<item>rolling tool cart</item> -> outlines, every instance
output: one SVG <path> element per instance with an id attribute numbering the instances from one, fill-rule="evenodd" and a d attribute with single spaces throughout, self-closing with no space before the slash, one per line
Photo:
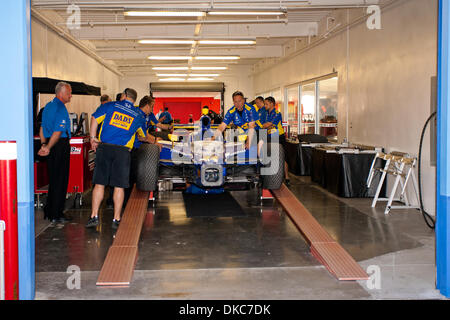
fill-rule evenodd
<path id="1" fill-rule="evenodd" d="M 70 145 L 71 149 L 70 154 L 70 169 L 68 187 L 66 192 L 70 195 L 75 194 L 74 205 L 76 209 L 81 207 L 83 203 L 83 193 L 90 189 L 92 180 L 95 163 L 95 152 L 90 149 L 90 145 L 89 136 L 82 136 L 80 137 L 72 137 L 70 140 Z M 36 205 L 38 208 L 42 206 L 40 199 L 40 195 L 48 193 L 48 182 L 47 165 L 44 157 L 37 157 L 38 161 L 35 161 L 34 166 L 34 177 L 35 175 L 34 191 L 37 196 L 37 201 Z M 37 148 L 39 151 L 40 145 L 40 138 L 35 138 L 38 142 L 39 147 Z"/>

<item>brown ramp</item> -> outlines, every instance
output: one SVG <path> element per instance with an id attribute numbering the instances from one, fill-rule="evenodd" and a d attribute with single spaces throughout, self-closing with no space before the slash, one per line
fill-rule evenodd
<path id="1" fill-rule="evenodd" d="M 339 245 L 317 221 L 290 190 L 283 184 L 279 190 L 272 190 L 272 194 L 282 206 L 286 212 L 310 245 L 311 252 L 316 259 L 320 262 L 338 279 L 342 281 L 364 280 L 368 280 L 369 276 L 349 254 L 343 247 Z"/>
<path id="2" fill-rule="evenodd" d="M 149 196 L 148 192 L 139 191 L 134 187 L 126 207 L 114 241 L 108 252 L 97 281 L 97 286 L 128 286 L 130 285 L 138 254 L 138 244 L 142 228 L 147 212 L 147 208 Z"/>

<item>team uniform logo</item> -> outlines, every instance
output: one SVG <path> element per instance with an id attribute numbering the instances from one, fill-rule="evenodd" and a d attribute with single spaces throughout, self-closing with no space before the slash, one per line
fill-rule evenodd
<path id="1" fill-rule="evenodd" d="M 110 123 L 110 125 L 114 126 L 118 128 L 123 129 L 128 131 L 130 128 L 134 120 L 134 118 L 125 114 L 116 111 L 116 112 L 113 113 Z"/>

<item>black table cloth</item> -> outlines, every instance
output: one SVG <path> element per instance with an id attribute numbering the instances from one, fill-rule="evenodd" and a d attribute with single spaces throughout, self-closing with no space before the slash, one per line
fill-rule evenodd
<path id="1" fill-rule="evenodd" d="M 319 184 L 324 188 L 340 197 L 349 198 L 370 198 L 375 196 L 376 191 L 381 175 L 377 174 L 374 178 L 371 186 L 369 189 L 365 186 L 370 171 L 371 165 L 376 155 L 373 153 L 361 153 L 357 154 L 351 153 L 346 153 L 328 152 L 323 149 L 312 149 L 311 177 L 312 181 Z M 385 182 L 379 197 L 385 197 L 386 191 L 386 184 Z M 384 167 L 384 161 L 378 158 L 377 163 L 377 167 Z"/>

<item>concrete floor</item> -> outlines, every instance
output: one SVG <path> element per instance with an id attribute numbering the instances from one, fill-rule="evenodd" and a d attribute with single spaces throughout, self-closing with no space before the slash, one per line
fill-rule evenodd
<path id="1" fill-rule="evenodd" d="M 444 299 L 435 289 L 434 232 L 428 229 L 417 210 L 396 210 L 386 217 L 382 204 L 376 210 L 370 207 L 371 199 L 340 199 L 310 182 L 309 177 L 292 177 L 290 188 L 328 232 L 366 269 L 372 265 L 380 269 L 380 287 L 372 289 L 366 281 L 352 282 L 339 282 L 319 263 L 310 255 L 308 246 L 296 228 L 277 203 L 270 200 L 260 204 L 254 191 L 233 192 L 232 196 L 240 205 L 244 214 L 238 217 L 220 217 L 220 204 L 205 217 L 188 218 L 181 192 L 161 193 L 154 209 L 149 209 L 140 240 L 138 261 L 130 288 L 108 288 L 96 287 L 95 283 L 114 234 L 111 228 L 112 210 L 103 208 L 101 214 L 101 226 L 96 230 L 86 230 L 84 225 L 90 214 L 90 195 L 86 196 L 84 208 L 66 212 L 75 219 L 64 226 L 53 226 L 42 220 L 42 210 L 36 211 L 36 299 L 270 299 Z M 65 272 L 70 265 L 77 265 L 81 271 L 81 289 L 68 290 L 66 282 L 71 275 Z"/>

